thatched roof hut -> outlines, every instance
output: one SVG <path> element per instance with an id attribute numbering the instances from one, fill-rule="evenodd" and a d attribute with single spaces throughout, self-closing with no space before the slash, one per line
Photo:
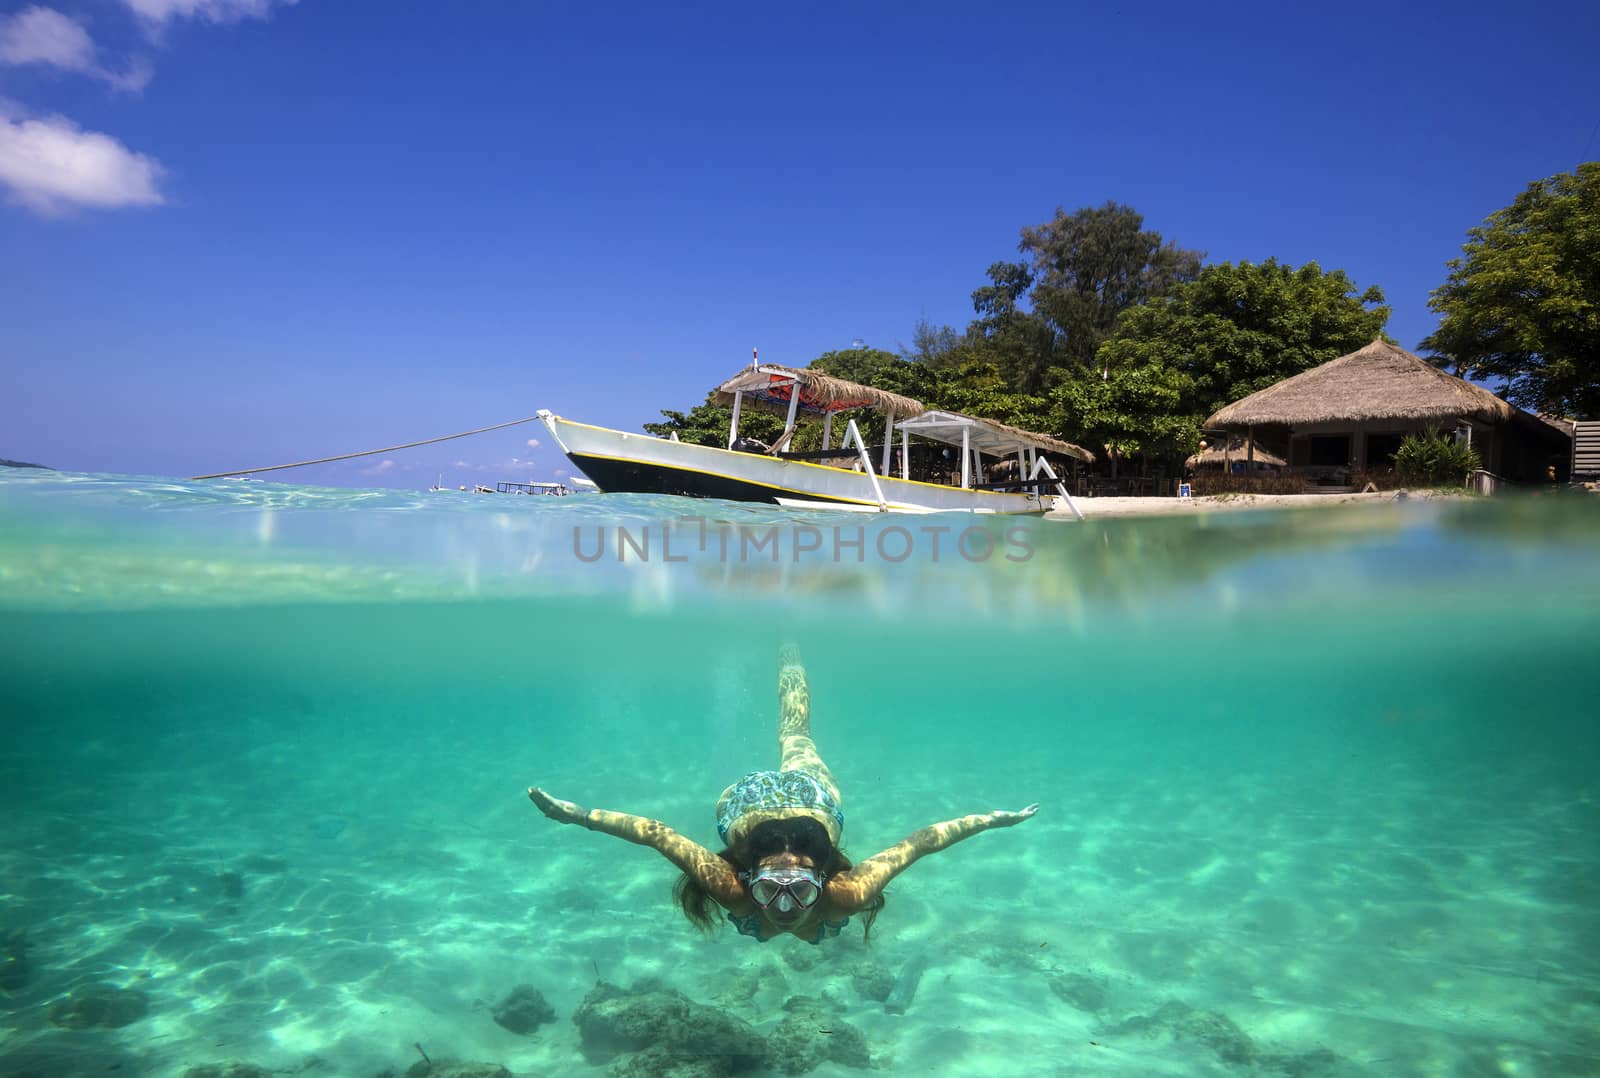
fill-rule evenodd
<path id="1" fill-rule="evenodd" d="M 1222 408 L 1206 420 L 1205 427 L 1236 430 L 1254 426 L 1294 426 L 1355 421 L 1396 420 L 1411 423 L 1452 423 L 1467 418 L 1493 423 L 1508 422 L 1517 410 L 1490 392 L 1432 366 L 1419 357 L 1380 339 L 1358 350 L 1291 377 Z"/>
<path id="2" fill-rule="evenodd" d="M 1450 430 L 1473 446 L 1488 471 L 1513 480 L 1542 481 L 1551 462 L 1564 462 L 1571 448 L 1571 435 L 1511 405 L 1485 389 L 1433 367 L 1417 356 L 1379 339 L 1358 350 L 1284 380 L 1222 408 L 1206 420 L 1205 427 L 1244 434 L 1254 442 L 1259 457 L 1262 440 L 1283 451 L 1291 467 L 1302 474 L 1316 474 L 1339 483 L 1351 473 L 1388 468 L 1406 436 L 1433 426 Z"/>
<path id="3" fill-rule="evenodd" d="M 922 414 L 926 409 L 922 403 L 912 398 L 835 377 L 813 369 L 798 369 L 775 364 L 762 363 L 745 368 L 718 386 L 715 392 L 718 403 L 732 405 L 736 393 L 742 395 L 743 407 L 757 407 L 780 414 L 788 414 L 792 389 L 797 384 L 800 388 L 798 411 L 814 415 L 824 415 L 859 408 L 875 408 L 893 415 L 897 420 Z"/>

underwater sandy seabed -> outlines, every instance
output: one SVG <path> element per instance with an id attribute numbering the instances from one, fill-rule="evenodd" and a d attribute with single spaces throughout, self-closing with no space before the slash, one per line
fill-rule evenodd
<path id="1" fill-rule="evenodd" d="M 421 1059 L 480 1061 L 519 1075 L 784 1073 L 1095 1074 L 1594 1074 L 1600 1061 L 1600 887 L 1592 732 L 1523 720 L 1450 726 L 1462 702 L 1377 691 L 1276 720 L 1255 700 L 1205 704 L 1216 684 L 1138 685 L 1138 666 L 1106 667 L 1077 696 L 983 690 L 958 668 L 886 689 L 870 677 L 872 662 L 821 642 L 809 656 L 817 737 L 845 792 L 848 851 L 860 858 L 939 818 L 1040 800 L 1041 815 L 1019 828 L 982 835 L 917 865 L 895 882 L 868 947 L 858 922 L 823 946 L 696 933 L 669 902 L 674 869 L 652 852 L 542 819 L 522 794 L 531 781 L 586 803 L 654 815 L 707 842 L 715 793 L 741 771 L 773 765 L 774 650 L 711 639 L 727 663 L 687 671 L 683 644 L 600 677 L 566 676 L 578 650 L 536 627 L 520 646 L 548 641 L 549 660 L 499 676 L 499 652 L 463 667 L 466 645 L 431 663 L 394 621 L 437 622 L 437 610 L 364 614 L 395 636 L 345 658 L 326 652 L 362 622 L 246 612 L 35 618 L 22 651 L 37 659 L 6 730 L 0 853 L 0 926 L 8 935 L 0 1011 L 0 1075 L 451 1074 Z M 137 673 L 141 647 L 200 652 L 187 671 Z M 503 1028 L 495 1012 L 520 985 L 537 990 L 515 1009 L 531 1032 Z M 61 654 L 66 639 L 127 660 L 92 668 Z M 898 1014 L 885 999 L 917 967 L 925 970 Z M 1340 688 L 1298 676 L 1302 698 L 1325 699 Z M 629 623 L 641 639 L 671 623 Z M 573 1019 L 589 996 L 587 1040 Z"/>

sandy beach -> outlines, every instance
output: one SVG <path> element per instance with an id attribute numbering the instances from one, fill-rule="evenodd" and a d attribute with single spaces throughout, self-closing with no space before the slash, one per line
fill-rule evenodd
<path id="1" fill-rule="evenodd" d="M 1266 509 L 1326 508 L 1356 504 L 1381 504 L 1401 500 L 1430 500 L 1465 498 L 1468 494 L 1437 491 L 1403 492 L 1389 491 L 1366 493 L 1276 495 L 1256 494 L 1231 494 L 1190 498 L 1154 497 L 1083 497 L 1073 499 L 1085 517 L 1111 517 L 1157 515 L 1188 515 L 1196 513 Z M 1051 515 L 1072 518 L 1071 509 L 1059 504 Z"/>

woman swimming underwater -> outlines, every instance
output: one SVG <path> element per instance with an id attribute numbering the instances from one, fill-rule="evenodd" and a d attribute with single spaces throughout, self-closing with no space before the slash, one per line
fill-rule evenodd
<path id="1" fill-rule="evenodd" d="M 780 655 L 779 688 L 780 770 L 749 773 L 722 793 L 716 811 L 719 832 L 727 848 L 717 855 L 656 820 L 600 809 L 586 809 L 534 787 L 527 794 L 546 817 L 654 848 L 683 871 L 674 894 L 688 919 L 707 929 L 714 924 L 712 903 L 721 906 L 740 933 L 764 942 L 786 932 L 814 943 L 839 934 L 852 914 L 865 913 L 867 931 L 882 907 L 884 886 L 918 859 L 992 828 L 1013 826 L 1034 816 L 1038 806 L 970 815 L 926 827 L 855 866 L 838 850 L 844 822 L 840 794 L 810 735 L 810 692 L 797 650 L 790 645 Z"/>

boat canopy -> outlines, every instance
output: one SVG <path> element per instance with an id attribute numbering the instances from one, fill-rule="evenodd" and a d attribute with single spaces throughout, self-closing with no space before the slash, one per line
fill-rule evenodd
<path id="1" fill-rule="evenodd" d="M 966 445 L 988 455 L 1004 457 L 1029 449 L 1066 455 L 1087 463 L 1094 463 L 1094 454 L 1076 445 L 1049 436 L 1028 431 L 995 421 L 943 410 L 926 410 L 915 417 L 901 421 L 897 429 L 920 437 L 957 446 Z"/>
<path id="2" fill-rule="evenodd" d="M 799 395 L 795 411 L 826 416 L 853 409 L 872 408 L 884 411 L 897 419 L 924 414 L 926 410 L 922 403 L 909 397 L 863 385 L 808 369 L 799 369 L 773 364 L 757 364 L 747 367 L 717 387 L 716 396 L 719 403 L 733 404 L 737 395 L 745 404 L 786 415 L 791 411 L 791 399 L 797 387 Z"/>

